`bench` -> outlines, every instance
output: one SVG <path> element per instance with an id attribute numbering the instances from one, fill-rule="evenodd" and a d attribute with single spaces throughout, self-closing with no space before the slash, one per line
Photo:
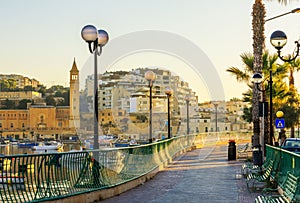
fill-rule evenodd
<path id="1" fill-rule="evenodd" d="M 241 174 L 245 177 L 247 177 L 248 174 L 253 173 L 261 173 L 268 168 L 270 164 L 274 164 L 274 160 L 268 159 L 263 163 L 263 165 L 262 166 L 256 165 L 255 165 L 251 162 L 247 162 L 242 165 L 241 170 Z M 271 161 L 273 162 L 270 162 Z"/>
<path id="2" fill-rule="evenodd" d="M 252 190 L 257 189 L 258 182 L 259 183 L 264 183 L 268 181 L 269 181 L 272 171 L 274 164 L 275 163 L 271 160 L 269 160 L 267 165 L 265 169 L 261 171 L 258 172 L 256 171 L 247 175 L 246 180 L 247 185 L 247 189 L 251 192 L 250 188 L 252 188 Z"/>
<path id="3" fill-rule="evenodd" d="M 275 189 L 269 188 L 265 188 L 262 195 L 258 196 L 255 200 L 256 203 L 264 203 L 266 202 L 271 203 L 275 202 L 274 203 L 278 202 L 287 203 L 296 202 L 296 196 L 299 185 L 298 183 L 299 179 L 299 178 L 292 174 L 293 173 L 288 172 L 286 178 L 282 184 L 278 184 L 278 187 Z M 272 193 L 277 191 L 278 194 L 272 195 Z"/>
<path id="4" fill-rule="evenodd" d="M 237 153 L 238 151 L 238 157 L 239 159 L 243 158 L 248 159 L 248 155 L 251 151 L 252 153 L 252 150 L 248 142 L 247 144 L 246 144 L 243 146 L 238 146 Z"/>

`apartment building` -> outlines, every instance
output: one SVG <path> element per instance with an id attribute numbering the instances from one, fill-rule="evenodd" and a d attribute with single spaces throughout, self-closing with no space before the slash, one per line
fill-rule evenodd
<path id="1" fill-rule="evenodd" d="M 23 88 L 27 86 L 30 86 L 34 88 L 38 87 L 39 84 L 40 86 L 40 82 L 37 80 L 33 78 L 31 79 L 27 77 L 21 75 L 13 74 L 0 74 L 0 80 L 12 81 L 15 82 L 16 88 Z M 1 92 L 1 88 L 0 90 Z"/>

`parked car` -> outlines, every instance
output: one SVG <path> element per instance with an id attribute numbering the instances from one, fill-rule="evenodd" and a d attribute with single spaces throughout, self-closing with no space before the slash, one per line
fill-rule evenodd
<path id="1" fill-rule="evenodd" d="M 286 150 L 300 154 L 300 138 L 286 138 L 282 145 L 282 148 Z"/>

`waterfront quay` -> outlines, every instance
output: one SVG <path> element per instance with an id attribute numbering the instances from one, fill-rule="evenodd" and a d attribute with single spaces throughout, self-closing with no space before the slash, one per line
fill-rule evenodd
<path id="1" fill-rule="evenodd" d="M 163 170 L 156 175 L 153 179 L 137 187 L 122 194 L 106 200 L 98 201 L 98 203 L 120 203 L 127 202 L 138 203 L 142 202 L 147 203 L 180 203 L 182 202 L 193 203 L 253 203 L 255 199 L 261 192 L 254 192 L 250 193 L 247 189 L 245 180 L 241 175 L 241 166 L 245 163 L 245 159 L 240 159 L 228 161 L 227 150 L 226 144 L 221 146 L 207 146 L 202 148 L 189 151 L 176 159 Z"/>
<path id="2" fill-rule="evenodd" d="M 232 136 L 225 133 L 208 133 L 202 134 L 175 137 L 170 139 L 140 146 L 94 150 L 87 150 L 71 152 L 13 155 L 2 157 L 5 161 L 1 171 L 0 198 L 1 202 L 30 202 L 61 203 L 122 202 L 212 202 L 233 202 L 252 202 L 262 193 L 254 191 L 247 190 L 246 181 L 241 170 L 243 164 L 250 158 L 252 153 L 248 145 L 252 134 L 236 133 L 233 141 Z M 287 177 L 288 171 L 293 171 L 298 178 L 300 171 L 292 169 L 300 168 L 300 156 L 281 149 L 277 147 L 266 145 L 266 163 L 271 160 L 278 169 L 272 170 L 276 181 Z M 231 143 L 235 141 L 237 154 L 231 157 Z"/>
<path id="3" fill-rule="evenodd" d="M 86 203 L 108 198 L 117 195 L 120 190 L 115 188 L 118 187 L 129 190 L 127 183 L 132 186 L 132 180 L 140 180 L 144 182 L 166 166 L 171 160 L 195 146 L 200 146 L 221 143 L 229 138 L 227 133 L 206 133 L 197 135 L 181 136 L 176 137 L 149 144 L 133 147 L 115 148 L 95 150 L 87 150 L 71 152 L 32 154 L 7 155 L 2 157 L 3 161 L 2 170 L 0 175 L 4 178 L 0 186 L 0 200 L 14 202 L 32 202 L 57 201 Z M 239 139 L 243 140 L 247 137 L 249 140 L 249 135 L 241 133 Z"/>

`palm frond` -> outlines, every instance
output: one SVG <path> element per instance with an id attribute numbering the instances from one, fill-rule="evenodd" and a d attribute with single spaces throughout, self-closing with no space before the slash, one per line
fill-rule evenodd
<path id="1" fill-rule="evenodd" d="M 239 82 L 244 82 L 249 80 L 249 75 L 246 73 L 235 67 L 231 67 L 225 70 L 230 73 L 234 76 L 235 76 L 236 80 Z"/>

